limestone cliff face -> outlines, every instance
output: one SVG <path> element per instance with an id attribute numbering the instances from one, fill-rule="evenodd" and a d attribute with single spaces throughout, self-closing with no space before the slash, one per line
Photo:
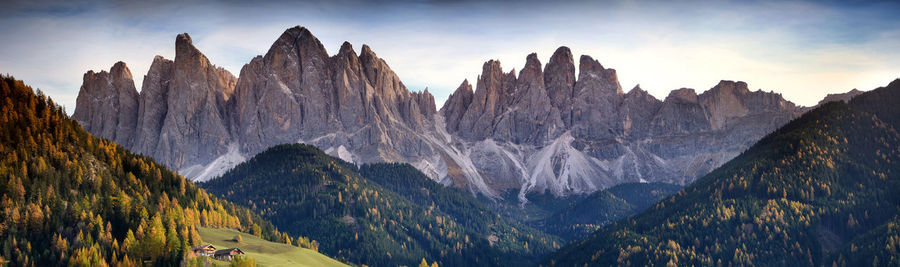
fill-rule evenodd
<path id="1" fill-rule="evenodd" d="M 844 93 L 830 94 L 826 95 L 826 97 L 819 102 L 818 102 L 816 106 L 822 105 L 829 102 L 838 101 L 848 102 L 854 97 L 865 92 L 855 89 L 855 88 L 851 90 Z"/>
<path id="2" fill-rule="evenodd" d="M 115 80 L 119 73 L 86 74 L 76 115 L 89 131 L 114 140 L 135 151 L 149 155 L 189 177 L 202 180 L 215 177 L 250 156 L 278 143 L 306 142 L 317 145 L 336 156 L 358 163 L 381 161 L 403 161 L 437 155 L 419 135 L 434 126 L 434 117 L 437 113 L 433 96 L 428 92 L 410 92 L 385 62 L 366 45 L 358 55 L 349 43 L 344 43 L 337 55 L 329 56 L 321 43 L 306 28 L 296 27 L 286 30 L 275 42 L 266 55 L 257 57 L 242 68 L 240 80 L 221 68 L 215 66 L 195 47 L 187 34 L 177 35 L 175 45 L 176 59 L 170 60 L 157 56 L 146 75 L 140 95 L 135 89 L 129 73 L 126 81 Z M 117 102 L 89 100 L 115 96 Z"/>
<path id="3" fill-rule="evenodd" d="M 168 111 L 168 99 L 169 85 L 174 77 L 174 62 L 160 56 L 156 56 L 148 72 L 144 77 L 139 99 L 138 124 L 135 135 L 138 136 L 130 147 L 134 151 L 145 153 L 153 153 L 157 148 L 160 138 L 160 131 Z M 158 161 L 165 162 L 163 158 L 157 158 Z M 77 110 L 82 107 L 76 107 Z"/>
<path id="4" fill-rule="evenodd" d="M 524 202 L 524 192 L 547 191 L 557 195 L 595 191 L 621 183 L 650 181 L 685 184 L 710 171 L 738 154 L 758 139 L 800 114 L 804 110 L 785 100 L 778 94 L 757 91 L 752 93 L 744 82 L 723 81 L 699 95 L 692 89 L 673 90 L 662 102 L 637 86 L 626 94 L 622 89 L 615 70 L 606 68 L 589 56 L 580 56 L 577 80 L 571 50 L 561 46 L 542 70 L 535 54 L 528 55 L 525 66 L 517 79 L 512 72 L 504 73 L 498 61 L 489 61 L 484 65 L 474 97 L 467 86 L 462 86 L 450 96 L 441 111 L 458 148 L 471 159 L 481 178 L 498 191 L 518 190 Z"/>
<path id="5" fill-rule="evenodd" d="M 445 118 L 446 130 L 452 132 L 458 131 L 460 121 L 467 111 L 470 104 L 471 104 L 474 97 L 474 92 L 471 85 L 469 84 L 468 80 L 464 80 L 456 90 L 448 97 L 440 111 L 440 114 Z"/>
<path id="6" fill-rule="evenodd" d="M 433 153 L 421 145 L 422 141 L 415 136 L 431 123 L 435 110 L 433 97 L 429 92 L 413 93 L 408 90 L 388 65 L 367 46 L 362 47 L 361 54 L 357 54 L 349 43 L 344 43 L 336 56 L 329 56 L 323 45 L 306 28 L 296 27 L 287 30 L 272 46 L 265 56 L 255 58 L 242 69 L 233 103 L 233 133 L 244 154 L 255 154 L 271 146 L 283 143 L 302 142 L 314 144 L 348 161 L 359 163 L 378 161 L 404 161 Z"/>
<path id="7" fill-rule="evenodd" d="M 205 163 L 205 159 L 218 156 L 226 152 L 231 139 L 227 125 L 225 105 L 234 92 L 236 78 L 230 73 L 222 68 L 214 66 L 198 49 L 193 46 L 191 38 L 186 34 L 179 34 L 176 39 L 176 53 L 171 73 L 167 73 L 168 86 L 162 90 L 166 91 L 165 95 L 166 111 L 158 135 L 158 142 L 154 151 L 148 151 L 155 158 L 164 159 L 163 163 L 178 168 Z M 148 138 L 138 137 L 144 140 L 153 141 Z"/>
<path id="8" fill-rule="evenodd" d="M 195 180 L 211 179 L 258 152 L 276 144 L 300 142 L 316 145 L 330 154 L 355 163 L 386 162 L 409 162 L 436 180 L 494 198 L 506 192 L 517 192 L 523 202 L 527 192 L 547 192 L 557 195 L 588 193 L 621 183 L 646 181 L 686 184 L 727 161 L 767 133 L 804 111 L 775 93 L 749 90 L 746 83 L 723 81 L 698 95 L 693 89 L 676 89 L 661 101 L 637 86 L 625 94 L 615 72 L 589 56 L 580 56 L 577 76 L 571 50 L 560 46 L 543 67 L 536 54 L 529 54 L 521 71 L 504 71 L 499 61 L 486 61 L 474 85 L 464 80 L 438 111 L 430 91 L 411 92 L 385 62 L 364 44 L 358 52 L 346 41 L 335 54 L 330 56 L 318 39 L 303 27 L 288 28 L 262 56 L 255 57 L 241 69 L 239 79 L 210 63 L 186 34 L 176 36 L 176 56 L 173 61 L 156 56 L 138 95 L 124 62 L 116 64 L 110 72 L 86 73 L 74 116 L 88 131 L 150 156 Z"/>
<path id="9" fill-rule="evenodd" d="M 108 139 L 124 146 L 129 146 L 133 141 L 133 135 L 137 126 L 138 96 L 131 73 L 124 62 L 118 62 L 110 70 L 97 73 L 90 71 L 83 76 L 83 83 L 76 101 L 76 109 L 72 117 L 87 130 L 97 136 Z"/>
<path id="10" fill-rule="evenodd" d="M 181 34 L 176 37 L 175 47 L 176 55 L 174 61 L 156 56 L 144 80 L 140 95 L 135 89 L 134 83 L 124 63 L 117 64 L 110 73 L 114 81 L 107 82 L 109 89 L 95 90 L 96 84 L 105 74 L 95 75 L 89 71 L 85 76 L 85 84 L 79 94 L 79 99 L 97 98 L 99 94 L 118 100 L 103 107 L 86 103 L 76 105 L 75 117 L 81 119 L 89 132 L 112 139 L 118 143 L 136 152 L 147 154 L 164 164 L 177 169 L 208 163 L 210 159 L 226 153 L 231 140 L 227 116 L 226 104 L 233 94 L 237 79 L 227 71 L 214 65 L 195 47 L 187 34 Z M 117 135 L 109 135 L 107 124 L 94 121 L 106 121 L 116 115 L 120 125 Z"/>

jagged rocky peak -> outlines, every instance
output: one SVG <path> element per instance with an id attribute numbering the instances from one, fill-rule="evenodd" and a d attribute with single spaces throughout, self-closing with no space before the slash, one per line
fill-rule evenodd
<path id="1" fill-rule="evenodd" d="M 623 91 L 618 79 L 615 69 L 606 69 L 598 61 L 587 55 L 582 55 L 580 59 L 579 70 L 579 77 L 577 83 L 582 84 L 579 88 L 590 88 L 596 90 L 601 90 L 603 94 L 610 94 L 612 93 L 622 95 Z"/>
<path id="2" fill-rule="evenodd" d="M 721 80 L 718 84 L 711 89 L 710 92 L 727 92 L 733 94 L 746 94 L 750 92 L 750 91 L 746 82 L 741 81 Z"/>
<path id="3" fill-rule="evenodd" d="M 464 81 L 437 112 L 430 90 L 410 92 L 388 65 L 366 44 L 357 51 L 346 41 L 333 56 L 309 30 L 299 26 L 285 30 L 263 56 L 257 56 L 242 68 L 239 79 L 213 64 L 194 45 L 189 34 L 177 35 L 175 60 L 155 57 L 138 96 L 124 63 L 106 72 L 86 74 L 74 116 L 91 132 L 117 141 L 136 152 L 145 154 L 195 180 L 212 179 L 252 155 L 276 144 L 300 142 L 315 145 L 328 153 L 354 163 L 409 162 L 444 185 L 456 185 L 492 198 L 517 189 L 523 202 L 527 193 L 549 190 L 558 195 L 590 192 L 620 183 L 640 181 L 686 183 L 724 163 L 764 135 L 799 114 L 799 109 L 776 93 L 749 92 L 745 83 L 724 81 L 700 95 L 690 89 L 675 90 L 662 102 L 637 86 L 624 94 L 614 69 L 607 68 L 589 56 L 580 56 L 577 80 L 572 51 L 560 46 L 543 66 L 535 53 L 527 55 L 524 68 L 504 72 L 499 61 L 485 61 L 477 81 Z"/>
<path id="4" fill-rule="evenodd" d="M 578 80 L 582 80 L 590 78 L 604 78 L 599 76 L 602 74 L 605 69 L 598 61 L 587 55 L 581 55 L 579 62 L 579 73 Z"/>
<path id="5" fill-rule="evenodd" d="M 662 104 L 662 102 L 641 88 L 638 83 L 624 97 L 623 104 L 621 110 L 620 119 L 623 124 L 623 135 L 635 138 L 636 139 L 648 136 L 650 126 L 653 118 Z"/>
<path id="6" fill-rule="evenodd" d="M 694 89 L 690 88 L 681 88 L 671 91 L 665 99 L 664 102 L 677 101 L 688 103 L 698 103 L 698 96 Z"/>
<path id="7" fill-rule="evenodd" d="M 361 55 L 366 55 L 371 58 L 377 58 L 377 57 L 371 47 L 366 44 L 363 44 L 362 46 Z"/>
<path id="8" fill-rule="evenodd" d="M 77 121 L 88 131 L 98 136 L 126 146 L 132 142 L 132 136 L 137 125 L 138 93 L 134 85 L 132 75 L 125 63 L 120 61 L 114 64 L 108 72 L 104 70 L 97 73 L 91 70 L 84 74 L 83 82 L 76 100 L 76 108 L 72 117 Z"/>
<path id="9" fill-rule="evenodd" d="M 568 106 L 570 101 L 574 96 L 575 76 L 575 70 L 574 61 L 572 53 L 568 47 L 562 46 L 555 51 L 546 65 L 544 71 L 544 80 L 546 89 L 554 107 L 559 108 L 563 108 Z M 566 119 L 568 124 L 569 119 Z"/>
<path id="10" fill-rule="evenodd" d="M 699 97 L 701 104 L 706 108 L 712 129 L 721 129 L 726 123 L 729 118 L 740 117 L 746 116 L 750 112 L 749 108 L 745 105 L 746 95 L 750 93 L 747 84 L 741 81 L 735 82 L 734 81 L 722 80 L 714 87 L 702 93 Z"/>
<path id="11" fill-rule="evenodd" d="M 504 73 L 500 62 L 496 60 L 490 60 L 483 65 L 482 72 L 478 79 L 476 87 L 476 99 L 478 99 L 480 95 L 486 98 L 491 98 L 485 100 L 492 103 L 482 103 L 486 105 L 494 105 L 498 104 L 497 101 L 504 102 L 504 97 L 508 96 L 515 90 L 515 86 L 514 82 L 515 78 L 514 69 L 507 73 Z"/>
<path id="12" fill-rule="evenodd" d="M 574 86 L 575 80 L 575 73 L 574 58 L 570 49 L 565 46 L 561 46 L 554 52 L 546 66 L 544 71 L 547 76 L 544 77 L 548 84 L 556 84 L 569 87 Z"/>
<path id="13" fill-rule="evenodd" d="M 347 41 L 345 41 L 345 43 L 344 41 L 339 49 L 338 54 L 339 55 L 344 55 L 356 57 L 357 56 L 352 46 L 352 44 Z"/>
<path id="14" fill-rule="evenodd" d="M 624 131 L 624 127 L 620 118 L 620 107 L 625 97 L 614 69 L 606 69 L 596 60 L 584 54 L 580 59 L 580 70 L 579 77 L 576 82 L 574 96 L 569 105 L 559 108 L 564 114 L 569 113 L 569 123 L 575 135 L 590 138 L 610 138 Z"/>
<path id="15" fill-rule="evenodd" d="M 271 48 L 280 47 L 285 47 L 295 49 L 300 53 L 303 54 L 310 52 L 317 54 L 327 55 L 327 52 L 324 46 L 307 28 L 300 26 L 296 26 L 286 30 L 273 44 Z"/>
<path id="16" fill-rule="evenodd" d="M 655 105 L 663 103 L 647 91 L 642 89 L 639 84 L 634 86 L 629 92 L 624 95 L 624 100 L 626 103 L 626 107 L 635 108 L 641 108 L 639 107 L 650 108 L 646 105 Z"/>
<path id="17" fill-rule="evenodd" d="M 436 113 L 436 106 L 434 96 L 430 93 L 428 88 L 426 87 L 423 91 L 419 92 L 413 92 L 412 94 L 413 98 L 418 105 L 421 114 L 426 118 L 432 118 Z"/>
<path id="18" fill-rule="evenodd" d="M 489 60 L 483 64 L 482 71 L 477 80 L 476 87 L 472 101 L 468 106 L 458 123 L 459 134 L 464 138 L 475 140 L 481 140 L 492 135 L 494 131 L 494 126 L 495 120 L 508 106 L 512 99 L 512 95 L 515 90 L 515 75 L 513 72 L 505 73 L 503 71 L 500 62 L 496 60 Z"/>
<path id="19" fill-rule="evenodd" d="M 139 101 L 140 105 L 138 113 L 138 125 L 133 146 L 130 147 L 131 150 L 144 153 L 148 155 L 153 155 L 152 152 L 156 150 L 159 139 L 160 127 L 168 111 L 168 91 L 169 85 L 174 77 L 174 61 L 165 58 L 161 56 L 156 55 L 147 73 L 144 77 Z M 164 159 L 156 159 L 165 164 Z"/>
<path id="20" fill-rule="evenodd" d="M 135 88 L 131 74 L 124 63 L 117 63 L 107 75 L 104 71 L 95 77 L 89 72 L 79 94 L 83 96 L 76 106 L 77 117 L 89 132 L 108 138 L 134 151 L 152 156 L 163 164 L 176 169 L 205 163 L 206 159 L 224 154 L 230 138 L 227 128 L 226 103 L 233 92 L 237 79 L 226 70 L 214 66 L 193 44 L 189 34 L 178 34 L 175 39 L 176 56 L 174 61 L 156 55 L 145 77 L 140 95 Z M 116 134 L 107 129 L 113 123 L 117 125 Z M 104 100 L 92 105 L 88 99 Z M 93 90 L 97 86 L 106 87 L 102 90 Z M 107 121 L 98 125 L 97 121 Z"/>
<path id="21" fill-rule="evenodd" d="M 176 71 L 183 69 L 186 71 L 190 71 L 188 68 L 202 69 L 210 72 L 209 74 L 220 79 L 215 82 L 220 83 L 212 88 L 221 90 L 226 97 L 232 94 L 237 78 L 228 71 L 223 68 L 214 66 L 204 54 L 200 50 L 195 47 L 191 38 L 187 33 L 183 33 L 176 36 L 176 47 L 175 62 L 183 63 L 176 65 Z"/>
<path id="22" fill-rule="evenodd" d="M 360 60 L 363 66 L 363 70 L 369 82 L 376 90 L 376 96 L 381 97 L 384 101 L 389 102 L 403 101 L 409 95 L 409 91 L 385 61 L 377 56 L 370 46 L 363 44 L 360 56 Z"/>
<path id="23" fill-rule="evenodd" d="M 411 161 L 421 158 L 423 153 L 431 153 L 413 133 L 429 127 L 436 112 L 433 95 L 429 92 L 410 92 L 384 60 L 378 57 L 370 46 L 363 44 L 358 55 L 349 42 L 344 42 L 334 56 L 329 56 L 323 45 L 308 29 L 298 26 L 286 30 L 273 44 L 264 57 L 257 57 L 243 68 L 232 105 L 232 134 L 240 145 L 242 154 L 252 155 L 270 146 L 283 143 L 304 142 L 318 146 L 329 153 L 357 163 L 384 161 Z"/>
<path id="24" fill-rule="evenodd" d="M 125 62 L 119 61 L 113 65 L 110 71 L 110 76 L 114 77 L 114 81 L 123 81 L 127 82 L 128 79 L 133 81 L 133 77 Z"/>
<path id="25" fill-rule="evenodd" d="M 358 55 L 346 41 L 335 56 L 329 56 L 321 43 L 308 29 L 298 26 L 286 30 L 272 45 L 265 55 L 256 57 L 242 68 L 240 80 L 212 63 L 194 44 L 189 34 L 178 34 L 175 39 L 175 60 L 169 60 L 157 55 L 144 79 L 142 91 L 138 95 L 130 82 L 133 93 L 124 98 L 136 103 L 133 108 L 93 107 L 81 100 L 78 113 L 85 125 L 96 120 L 126 123 L 130 121 L 112 117 L 133 113 L 135 126 L 131 131 L 135 143 L 119 142 L 135 151 L 146 154 L 192 178 L 207 179 L 226 170 L 245 157 L 275 144 L 306 141 L 326 149 L 333 148 L 334 154 L 354 162 L 391 161 L 412 161 L 432 152 L 417 139 L 414 132 L 427 127 L 436 112 L 433 96 L 429 91 L 410 93 L 394 72 L 365 44 Z M 81 93 L 85 98 L 107 99 L 118 94 L 111 90 L 93 90 L 94 85 L 115 84 L 111 88 L 126 88 L 115 82 L 95 82 L 96 78 L 87 78 Z M 98 126 L 93 132 L 113 137 L 115 133 L 105 133 L 107 126 Z"/>
<path id="26" fill-rule="evenodd" d="M 519 73 L 519 77 L 517 82 L 520 87 L 537 88 L 544 88 L 544 80 L 542 67 L 536 53 L 530 53 L 526 58 L 526 63 Z"/>
<path id="27" fill-rule="evenodd" d="M 440 113 L 444 116 L 446 128 L 449 132 L 456 132 L 459 128 L 459 123 L 474 98 L 474 92 L 471 85 L 466 78 L 460 85 L 448 98 L 440 110 Z"/>
<path id="28" fill-rule="evenodd" d="M 154 148 L 150 151 L 140 151 L 154 156 L 168 166 L 179 169 L 195 167 L 204 164 L 207 158 L 225 154 L 230 143 L 226 103 L 232 96 L 238 79 L 225 69 L 213 65 L 201 51 L 195 47 L 191 38 L 187 33 L 176 35 L 175 46 L 175 59 L 171 64 L 162 59 L 156 60 L 147 76 L 151 79 L 150 83 L 145 82 L 142 91 L 142 111 L 140 120 L 147 121 L 141 124 L 148 135 L 157 139 L 140 137 L 145 143 L 141 147 Z"/>
<path id="29" fill-rule="evenodd" d="M 819 102 L 818 102 L 816 106 L 822 105 L 829 102 L 839 101 L 848 102 L 854 97 L 864 92 L 855 88 L 851 90 L 844 93 L 830 94 L 826 95 L 826 97 Z"/>
<path id="30" fill-rule="evenodd" d="M 641 88 L 640 84 L 636 84 L 633 88 L 626 93 L 626 98 L 645 97 L 643 96 L 651 95 L 647 91 Z"/>
<path id="31" fill-rule="evenodd" d="M 191 38 L 188 33 L 181 33 L 176 36 L 176 41 L 175 45 L 176 49 L 176 61 L 181 57 L 188 57 L 203 56 L 198 49 L 194 46 Z"/>

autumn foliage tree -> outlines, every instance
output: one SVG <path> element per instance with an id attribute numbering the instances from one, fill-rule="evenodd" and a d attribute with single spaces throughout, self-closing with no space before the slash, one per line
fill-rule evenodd
<path id="1" fill-rule="evenodd" d="M 188 248 L 199 244 L 198 226 L 233 228 L 275 241 L 284 235 L 256 214 L 244 208 L 211 196 L 174 172 L 166 169 L 149 158 L 134 154 L 107 140 L 91 136 L 65 114 L 63 109 L 42 93 L 9 76 L 2 76 L 0 80 L 0 176 L 4 179 L 0 184 L 0 254 L 11 266 L 55 266 L 60 265 L 103 266 L 136 266 L 148 260 L 163 265 L 177 265 L 181 263 Z"/>

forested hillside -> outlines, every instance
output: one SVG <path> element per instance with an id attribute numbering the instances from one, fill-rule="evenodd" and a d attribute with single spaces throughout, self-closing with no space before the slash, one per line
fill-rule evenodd
<path id="1" fill-rule="evenodd" d="M 498 247 L 517 247 L 522 245 L 514 242 L 528 241 L 517 237 L 519 232 L 527 236 L 545 236 L 538 231 L 511 219 L 498 216 L 497 212 L 474 197 L 469 193 L 455 187 L 450 187 L 439 184 L 409 164 L 397 163 L 377 163 L 360 166 L 360 174 L 364 177 L 416 204 L 438 212 L 446 214 L 458 223 L 467 228 L 489 238 L 492 234 L 497 240 Z M 554 241 L 552 246 L 561 245 L 562 241 L 557 242 L 554 238 L 544 237 Z"/>
<path id="2" fill-rule="evenodd" d="M 40 92 L 9 76 L 3 76 L 0 82 L 0 176 L 4 180 L 0 185 L 0 266 L 4 263 L 14 266 L 54 266 L 63 265 L 86 266 L 136 266 L 142 263 L 169 266 L 180 265 L 190 247 L 201 242 L 197 228 L 201 226 L 233 228 L 269 240 L 290 243 L 302 240 L 309 245 L 309 239 L 292 237 L 276 230 L 272 224 L 245 208 L 217 199 L 175 173 L 162 167 L 149 158 L 133 154 L 109 141 L 91 136 L 65 114 L 62 108 Z"/>
<path id="3" fill-rule="evenodd" d="M 200 185 L 213 193 L 234 202 L 250 206 L 284 230 L 292 233 L 311 237 L 319 241 L 321 250 L 354 263 L 378 266 L 415 265 L 424 260 L 444 266 L 478 266 L 530 264 L 556 249 L 557 238 L 543 234 L 529 227 L 509 223 L 473 199 L 471 195 L 441 186 L 407 165 L 387 164 L 366 165 L 360 170 L 354 165 L 327 155 L 315 147 L 301 144 L 287 144 L 273 147 L 238 166 L 221 177 Z"/>
<path id="4" fill-rule="evenodd" d="M 858 96 L 848 103 L 832 102 L 811 111 L 767 136 L 736 158 L 674 195 L 641 214 L 605 227 L 587 239 L 567 246 L 546 260 L 542 266 L 617 265 L 644 266 L 676 265 L 849 266 L 894 266 L 900 264 L 898 225 L 900 218 L 900 127 L 900 79 L 889 85 Z"/>
<path id="5" fill-rule="evenodd" d="M 537 228 L 551 234 L 557 235 L 568 240 L 579 240 L 585 238 L 590 234 L 604 226 L 619 220 L 639 213 L 681 189 L 678 185 L 659 183 L 628 183 L 618 185 L 614 187 L 587 195 L 571 202 L 545 219 L 535 222 Z"/>

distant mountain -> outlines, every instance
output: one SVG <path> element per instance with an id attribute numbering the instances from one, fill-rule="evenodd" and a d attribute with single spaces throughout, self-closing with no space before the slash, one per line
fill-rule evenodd
<path id="1" fill-rule="evenodd" d="M 146 264 L 174 266 L 192 258 L 186 252 L 201 241 L 197 227 L 227 227 L 268 240 L 293 244 L 297 239 L 311 248 L 313 243 L 305 238 L 294 238 L 275 229 L 271 223 L 245 208 L 212 196 L 177 174 L 160 166 L 152 159 L 134 154 L 111 142 L 90 135 L 77 123 L 66 116 L 62 108 L 40 92 L 8 76 L 0 78 L 0 140 L 0 175 L 4 180 L 0 186 L 0 264 L 14 266 L 134 266 Z M 127 76 L 124 69 L 117 67 L 110 73 L 86 75 L 101 84 L 107 79 L 117 79 Z M 89 125 L 105 129 L 129 129 L 132 124 L 104 124 L 97 122 Z M 134 104 L 109 100 L 93 104 L 123 107 Z M 121 137 L 122 131 L 103 131 Z"/>
<path id="2" fill-rule="evenodd" d="M 410 92 L 388 65 L 364 44 L 358 54 L 346 41 L 332 57 L 306 27 L 287 28 L 264 56 L 258 56 L 241 69 L 239 79 L 209 62 L 186 34 L 176 36 L 174 61 L 156 56 L 139 94 L 134 87 L 131 75 L 124 63 L 118 63 L 108 72 L 86 73 L 73 117 L 90 132 L 147 155 L 197 181 L 209 180 L 269 147 L 284 143 L 305 143 L 315 145 L 332 155 L 357 164 L 384 162 L 409 163 L 439 183 L 453 185 L 495 200 L 515 192 L 523 203 L 530 192 L 549 192 L 556 196 L 587 193 L 629 182 L 660 182 L 686 184 L 737 155 L 755 141 L 805 111 L 774 93 L 750 90 L 745 82 L 723 81 L 700 95 L 692 89 L 674 90 L 662 101 L 638 87 L 624 93 L 615 72 L 588 56 L 581 56 L 577 80 L 572 52 L 561 46 L 543 67 L 535 54 L 528 55 L 525 67 L 518 73 L 503 71 L 498 61 L 487 61 L 474 87 L 465 80 L 438 111 L 430 92 Z"/>
<path id="3" fill-rule="evenodd" d="M 855 89 L 851 89 L 853 90 L 843 93 L 833 94 L 829 94 L 816 105 L 819 106 L 829 102 L 840 101 L 844 102 L 848 102 L 854 97 L 863 93 L 865 92 Z"/>
<path id="4" fill-rule="evenodd" d="M 466 80 L 449 98 L 440 110 L 449 133 L 457 137 L 453 139 L 492 188 L 499 191 L 518 190 L 523 202 L 527 193 L 548 191 L 558 196 L 574 193 L 587 193 L 629 182 L 659 182 L 686 184 L 735 156 L 761 137 L 801 113 L 803 109 L 773 93 L 750 91 L 744 82 L 722 81 L 711 89 L 698 95 L 693 89 L 674 90 L 661 102 L 637 86 L 628 93 L 623 92 L 615 70 L 606 68 L 589 56 L 581 56 L 577 80 L 572 52 L 566 47 L 559 47 L 543 68 L 535 53 L 529 55 L 517 78 L 514 71 L 504 72 L 499 61 L 486 62 L 476 84 L 476 91 Z"/>
<path id="5" fill-rule="evenodd" d="M 438 157 L 428 141 L 419 136 L 429 127 L 436 111 L 433 97 L 429 92 L 411 93 L 383 61 L 365 44 L 358 56 L 349 43 L 344 43 L 337 55 L 329 56 L 320 42 L 306 28 L 296 27 L 286 30 L 275 42 L 265 56 L 258 56 L 242 68 L 240 80 L 222 68 L 215 66 L 195 47 L 187 33 L 176 37 L 174 61 L 157 56 L 144 80 L 141 92 L 136 93 L 130 73 L 124 63 L 117 63 L 110 72 L 86 73 L 73 117 L 84 125 L 87 130 L 137 151 L 151 156 L 192 179 L 202 181 L 216 177 L 251 156 L 277 144 L 302 142 L 315 144 L 334 155 L 355 163 L 386 161 L 413 162 L 413 159 Z"/>
<path id="6" fill-rule="evenodd" d="M 569 245 L 544 261 L 543 266 L 617 265 L 657 266 L 664 265 L 857 266 L 883 266 L 900 264 L 897 254 L 899 235 L 896 227 L 900 221 L 900 126 L 900 106 L 895 104 L 900 97 L 900 80 L 895 80 L 888 86 L 858 95 L 847 103 L 831 102 L 820 106 L 765 137 L 739 156 L 641 214 L 605 227 L 584 240 Z"/>
<path id="7" fill-rule="evenodd" d="M 423 258 L 430 262 L 437 262 L 442 266 L 503 266 L 532 264 L 557 248 L 560 242 L 556 237 L 544 234 L 532 228 L 507 221 L 465 192 L 440 185 L 409 165 L 391 164 L 364 165 L 361 169 L 352 164 L 326 154 L 313 146 L 296 144 L 274 146 L 239 165 L 219 178 L 200 184 L 203 188 L 225 199 L 249 206 L 262 214 L 280 228 L 294 234 L 301 234 L 319 241 L 321 251 L 354 263 L 376 266 L 417 265 Z"/>

